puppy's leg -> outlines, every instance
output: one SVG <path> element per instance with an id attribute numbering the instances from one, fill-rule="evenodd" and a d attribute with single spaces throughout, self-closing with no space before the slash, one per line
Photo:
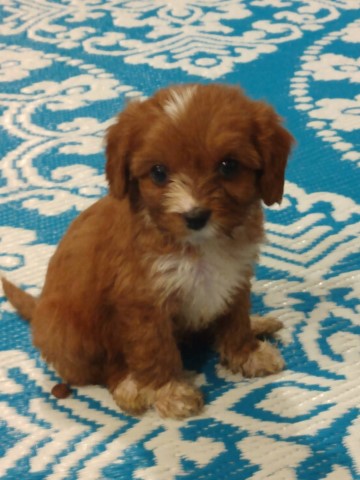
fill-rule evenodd
<path id="1" fill-rule="evenodd" d="M 114 375 L 109 383 L 115 402 L 124 410 L 132 414 L 141 414 L 150 406 L 154 406 L 161 416 L 173 418 L 184 418 L 199 413 L 203 405 L 202 396 L 198 389 L 183 379 L 182 364 L 181 357 L 173 335 L 171 320 L 161 312 L 154 310 L 146 309 L 139 311 L 132 309 L 131 314 L 127 311 L 126 319 L 122 314 L 120 322 L 121 329 L 120 333 L 124 358 L 128 369 L 128 374 L 116 383 Z"/>
<path id="2" fill-rule="evenodd" d="M 126 377 L 113 384 L 113 387 L 110 387 L 113 397 L 117 405 L 124 411 L 132 415 L 137 416 L 142 414 L 154 404 L 155 396 L 154 389 L 147 387 L 141 387 L 139 383 L 134 378 L 132 374 L 128 373 Z"/>
<path id="3" fill-rule="evenodd" d="M 256 336 L 263 335 L 272 335 L 277 332 L 283 328 L 283 323 L 275 318 L 266 316 L 262 317 L 263 316 L 253 315 L 250 318 L 251 324 L 251 328 L 253 332 Z"/>
<path id="4" fill-rule="evenodd" d="M 67 303 L 63 297 L 55 296 L 49 296 L 40 299 L 36 308 L 31 322 L 33 341 L 34 345 L 39 349 L 45 361 L 53 366 L 62 379 L 68 384 L 81 386 L 92 384 L 103 383 L 103 371 L 102 367 L 104 362 L 103 353 L 99 345 L 98 339 L 94 335 L 91 329 L 85 327 L 89 322 L 73 309 L 71 303 Z"/>
<path id="5" fill-rule="evenodd" d="M 249 315 L 250 304 L 249 297 L 249 291 L 243 290 L 239 295 L 238 300 L 234 306 L 232 312 L 227 316 L 220 320 L 217 328 L 216 337 L 217 346 L 221 356 L 221 361 L 234 373 L 240 372 L 246 377 L 264 376 L 281 371 L 284 367 L 284 362 L 277 348 L 270 343 L 261 341 L 256 338 L 256 335 L 276 331 L 280 325 L 276 322 L 268 322 L 256 320 L 253 329 Z"/>

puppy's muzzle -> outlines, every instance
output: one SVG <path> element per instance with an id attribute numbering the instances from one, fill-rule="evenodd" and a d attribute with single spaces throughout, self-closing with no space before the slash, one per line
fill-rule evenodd
<path id="1" fill-rule="evenodd" d="M 188 228 L 192 230 L 200 230 L 206 226 L 211 215 L 211 211 L 206 209 L 195 208 L 185 213 L 184 212 L 183 217 Z"/>

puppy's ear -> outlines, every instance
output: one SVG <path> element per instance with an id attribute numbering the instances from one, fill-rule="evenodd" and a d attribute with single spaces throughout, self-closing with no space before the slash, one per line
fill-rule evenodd
<path id="1" fill-rule="evenodd" d="M 116 123 L 108 129 L 106 137 L 106 176 L 109 183 L 110 193 L 117 198 L 121 199 L 127 194 L 130 180 L 130 166 L 131 156 L 139 140 L 140 128 L 142 123 L 140 119 L 140 114 L 142 101 L 132 101 L 118 117 Z"/>
<path id="2" fill-rule="evenodd" d="M 261 159 L 262 166 L 259 176 L 259 184 L 260 194 L 265 204 L 269 206 L 281 202 L 283 194 L 285 170 L 289 154 L 294 143 L 294 139 L 290 133 L 282 126 L 281 119 L 275 112 L 272 107 L 262 102 L 256 102 L 255 127 L 254 138 L 256 147 Z"/>

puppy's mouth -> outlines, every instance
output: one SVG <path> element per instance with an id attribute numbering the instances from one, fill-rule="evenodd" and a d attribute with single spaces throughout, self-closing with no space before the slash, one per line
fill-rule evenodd
<path id="1" fill-rule="evenodd" d="M 197 207 L 185 212 L 171 212 L 160 210 L 145 211 L 144 216 L 147 223 L 161 232 L 168 238 L 172 238 L 175 243 L 197 245 L 216 238 L 223 233 L 221 228 L 214 219 L 211 210 Z"/>
<path id="2" fill-rule="evenodd" d="M 186 235 L 183 240 L 185 244 L 186 243 L 193 245 L 198 245 L 206 242 L 212 240 L 217 237 L 217 232 L 215 228 L 211 225 L 208 225 L 201 230 L 195 231 L 190 231 L 189 230 L 188 235 Z"/>
<path id="3" fill-rule="evenodd" d="M 184 239 L 185 243 L 198 244 L 216 237 L 217 231 L 212 220 L 212 214 L 211 210 L 203 208 L 194 208 L 182 214 L 183 221 L 186 227 L 186 234 Z"/>

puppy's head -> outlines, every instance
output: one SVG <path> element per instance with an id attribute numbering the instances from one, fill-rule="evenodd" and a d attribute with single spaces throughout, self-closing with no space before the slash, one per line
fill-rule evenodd
<path id="1" fill-rule="evenodd" d="M 106 152 L 107 156 L 106 171 L 111 194 L 119 199 L 128 194 L 134 207 L 144 211 L 157 228 L 180 239 L 203 238 L 214 236 L 221 232 L 230 235 L 232 230 L 243 223 L 252 205 L 262 200 L 267 206 L 282 201 L 285 169 L 293 138 L 281 124 L 281 120 L 270 106 L 262 102 L 250 100 L 237 88 L 220 85 L 188 85 L 161 90 L 149 100 L 131 102 L 108 131 Z"/>

